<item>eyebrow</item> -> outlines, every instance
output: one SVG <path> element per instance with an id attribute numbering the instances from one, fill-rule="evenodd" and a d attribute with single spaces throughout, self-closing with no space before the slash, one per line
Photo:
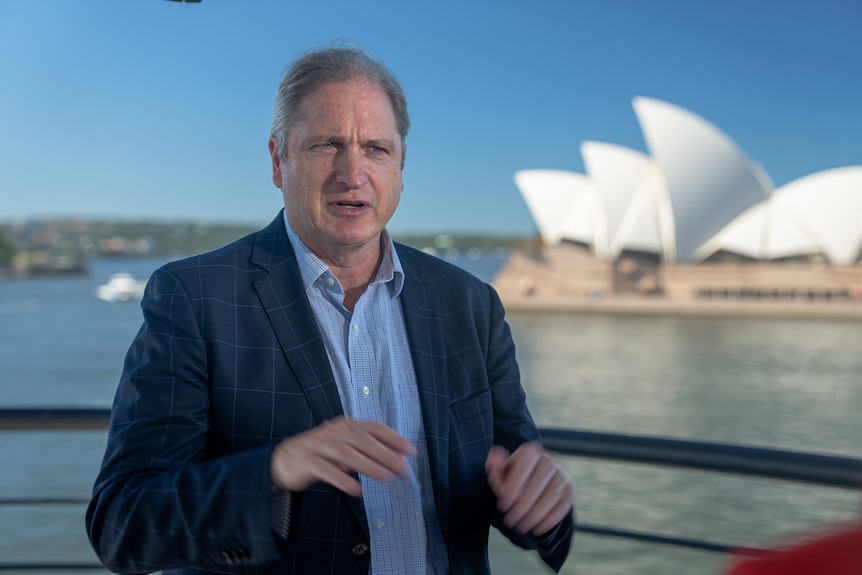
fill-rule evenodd
<path id="1" fill-rule="evenodd" d="M 381 147 L 383 148 L 396 150 L 400 147 L 392 140 L 388 139 L 372 139 L 363 142 L 363 145 L 370 146 Z"/>
<path id="2" fill-rule="evenodd" d="M 319 133 L 317 134 L 310 134 L 300 139 L 300 145 L 306 145 L 329 141 L 338 142 L 342 142 L 346 139 L 342 136 L 334 135 L 328 135 L 325 133 Z M 363 140 L 359 143 L 364 146 L 371 145 L 376 146 L 396 148 L 400 146 L 394 140 L 386 138 L 370 138 L 372 139 Z"/>

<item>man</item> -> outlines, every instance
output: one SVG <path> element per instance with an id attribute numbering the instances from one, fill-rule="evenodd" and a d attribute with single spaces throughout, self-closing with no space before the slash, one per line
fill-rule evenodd
<path id="1" fill-rule="evenodd" d="M 487 538 L 492 523 L 520 546 L 536 550 L 557 571 L 567 556 L 574 528 L 572 483 L 538 445 L 538 433 L 525 405 L 512 341 L 499 299 L 490 287 L 454 266 L 392 242 L 385 228 L 399 201 L 409 122 L 403 90 L 390 72 L 361 49 L 337 46 L 308 53 L 290 68 L 280 84 L 269 147 L 274 184 L 283 191 L 285 209 L 268 227 L 217 251 L 170 264 L 153 274 L 142 303 L 145 321 L 128 354 L 113 408 L 106 454 L 87 514 L 88 534 L 104 565 L 119 572 L 234 573 L 487 574 Z"/>

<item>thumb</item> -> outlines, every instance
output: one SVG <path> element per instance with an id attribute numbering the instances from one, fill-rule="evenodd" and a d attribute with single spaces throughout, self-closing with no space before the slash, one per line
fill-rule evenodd
<path id="1" fill-rule="evenodd" d="M 498 476 L 504 474 L 504 470 L 510 454 L 508 450 L 503 447 L 498 445 L 493 445 L 489 451 L 485 464 L 486 473 L 490 476 L 494 475 Z"/>

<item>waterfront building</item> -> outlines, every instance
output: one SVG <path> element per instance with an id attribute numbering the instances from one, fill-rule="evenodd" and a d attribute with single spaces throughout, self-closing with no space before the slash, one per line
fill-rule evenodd
<path id="1" fill-rule="evenodd" d="M 558 170 L 521 170 L 513 176 L 539 231 L 539 243 L 532 254 L 515 254 L 495 282 L 503 297 L 567 297 L 593 300 L 628 295 L 648 296 L 672 301 L 713 300 L 742 300 L 798 302 L 862 301 L 862 166 L 849 166 L 811 174 L 777 188 L 765 170 L 720 129 L 688 110 L 656 99 L 637 97 L 632 103 L 647 145 L 648 154 L 610 143 L 586 141 L 581 146 L 585 174 Z"/>

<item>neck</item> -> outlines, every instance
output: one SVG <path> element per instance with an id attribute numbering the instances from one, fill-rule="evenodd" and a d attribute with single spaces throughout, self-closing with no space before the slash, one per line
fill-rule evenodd
<path id="1" fill-rule="evenodd" d="M 382 258 L 380 253 L 372 265 L 341 267 L 329 264 L 329 269 L 338 280 L 341 285 L 345 295 L 343 303 L 346 309 L 352 312 L 356 303 L 376 276 L 379 265 Z"/>
<path id="2" fill-rule="evenodd" d="M 379 241 L 370 243 L 375 249 L 364 250 L 350 254 L 345 257 L 329 258 L 321 258 L 339 282 L 345 294 L 343 304 L 345 308 L 352 312 L 356 303 L 376 276 L 384 253 L 381 236 Z"/>

